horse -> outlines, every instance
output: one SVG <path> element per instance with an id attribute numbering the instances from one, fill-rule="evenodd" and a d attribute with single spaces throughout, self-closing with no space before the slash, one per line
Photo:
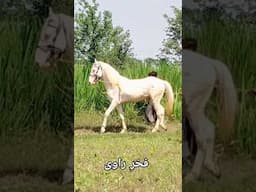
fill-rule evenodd
<path id="1" fill-rule="evenodd" d="M 56 65 L 57 61 L 62 61 L 68 63 L 72 65 L 74 64 L 74 55 L 73 57 L 74 43 L 73 41 L 74 37 L 74 32 L 73 25 L 74 21 L 72 17 L 62 14 L 55 14 L 50 6 L 49 11 L 49 15 L 44 24 L 42 28 L 38 45 L 36 51 L 35 57 L 35 61 L 41 68 L 48 69 Z M 74 151 L 73 147 L 71 147 L 68 158 L 67 165 L 64 171 L 62 179 L 62 184 L 66 184 L 72 181 L 74 178 L 73 170 L 74 166 Z M 71 127 L 73 132 L 73 124 Z"/>
<path id="2" fill-rule="evenodd" d="M 153 133 L 159 131 L 159 124 L 163 129 L 167 130 L 164 121 L 164 116 L 165 112 L 164 108 L 160 103 L 161 100 L 165 92 L 167 98 L 166 111 L 167 115 L 170 115 L 173 109 L 174 100 L 174 96 L 172 87 L 169 82 L 159 79 L 160 78 L 150 76 L 145 78 L 139 79 L 129 79 L 123 76 L 109 64 L 99 61 L 95 59 L 90 72 L 89 79 L 89 83 L 93 85 L 102 80 L 106 89 L 108 98 L 111 103 L 108 108 L 105 112 L 103 121 L 100 132 L 104 134 L 107 121 L 108 117 L 112 111 L 116 108 L 118 112 L 122 122 L 122 129 L 120 133 L 124 133 L 128 130 L 124 118 L 124 114 L 122 106 L 123 103 L 131 102 L 135 102 L 142 101 L 146 99 L 149 100 L 151 105 L 153 105 L 157 115 L 157 120 L 155 126 L 152 130 Z"/>
<path id="3" fill-rule="evenodd" d="M 200 175 L 203 164 L 211 173 L 217 177 L 221 177 L 220 168 L 214 160 L 214 150 L 215 128 L 214 124 L 209 120 L 205 113 L 205 108 L 214 89 L 218 91 L 222 107 L 220 112 L 221 116 L 219 128 L 223 131 L 223 138 L 226 142 L 230 140 L 234 131 L 234 121 L 237 109 L 237 96 L 235 86 L 230 72 L 224 63 L 204 56 L 191 50 L 183 49 L 182 55 L 183 59 L 183 98 L 186 104 L 185 108 L 186 116 L 195 135 L 197 145 L 197 149 L 194 163 L 191 171 L 184 177 L 184 184 L 196 180 Z"/>
<path id="4" fill-rule="evenodd" d="M 55 14 L 51 8 L 49 8 L 49 15 L 44 24 L 42 28 L 38 45 L 36 50 L 35 59 L 36 63 L 38 63 L 40 67 L 45 68 L 49 68 L 55 65 L 59 61 L 68 62 L 66 63 L 74 64 L 74 28 L 73 26 L 74 20 L 72 17 L 62 14 Z"/>

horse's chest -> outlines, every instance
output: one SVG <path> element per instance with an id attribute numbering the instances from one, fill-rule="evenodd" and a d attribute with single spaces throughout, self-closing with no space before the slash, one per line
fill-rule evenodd
<path id="1" fill-rule="evenodd" d="M 119 91 L 116 89 L 109 89 L 108 91 L 107 89 L 107 94 L 109 98 L 113 99 L 117 97 L 119 95 Z"/>

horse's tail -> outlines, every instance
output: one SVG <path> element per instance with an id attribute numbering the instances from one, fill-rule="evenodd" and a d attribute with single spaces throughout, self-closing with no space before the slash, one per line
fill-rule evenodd
<path id="1" fill-rule="evenodd" d="M 234 131 L 234 122 L 236 113 L 237 103 L 237 96 L 235 86 L 230 72 L 227 67 L 223 64 L 219 62 L 213 64 L 216 70 L 217 76 L 217 89 L 219 93 L 221 106 L 220 121 L 220 137 L 222 138 L 223 142 L 229 142 L 232 138 Z"/>
<path id="2" fill-rule="evenodd" d="M 167 99 L 167 103 L 166 110 L 167 115 L 170 115 L 171 114 L 173 110 L 174 100 L 174 95 L 172 87 L 169 82 L 165 81 L 164 80 L 165 84 L 164 82 L 165 86 L 165 90 Z"/>

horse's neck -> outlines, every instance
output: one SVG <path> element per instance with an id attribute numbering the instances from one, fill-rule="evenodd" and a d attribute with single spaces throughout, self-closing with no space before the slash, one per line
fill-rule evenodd
<path id="1" fill-rule="evenodd" d="M 74 57 L 73 58 L 74 53 L 73 55 L 74 47 L 74 34 L 73 19 L 72 17 L 62 14 L 60 14 L 60 16 L 62 20 L 63 25 L 66 35 L 65 33 L 67 44 L 67 50 L 65 56 L 66 54 L 67 59 L 71 59 L 71 61 Z"/>
<path id="2" fill-rule="evenodd" d="M 112 67 L 109 65 L 105 63 L 102 63 L 101 65 L 103 69 L 104 73 L 103 71 L 103 77 L 104 83 L 107 88 L 112 88 L 119 87 L 119 83 L 121 75 L 120 75 L 118 71 L 117 71 Z"/>

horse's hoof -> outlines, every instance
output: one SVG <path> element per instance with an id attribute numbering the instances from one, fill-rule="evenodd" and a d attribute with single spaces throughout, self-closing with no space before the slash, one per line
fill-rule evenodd
<path id="1" fill-rule="evenodd" d="M 221 172 L 219 166 L 213 163 L 211 164 L 206 164 L 205 162 L 205 166 L 209 171 L 209 172 L 217 178 L 220 178 L 221 176 Z"/>
<path id="2" fill-rule="evenodd" d="M 73 176 L 72 178 L 68 178 L 62 181 L 64 182 L 60 183 L 63 185 L 69 184 L 73 182 Z"/>
<path id="3" fill-rule="evenodd" d="M 73 171 L 69 169 L 67 170 L 65 170 L 64 173 L 62 181 L 62 185 L 64 185 L 72 182 L 74 179 Z"/>
<path id="4" fill-rule="evenodd" d="M 219 179 L 220 177 L 221 179 L 221 172 L 219 167 L 217 165 L 213 173 L 212 171 L 212 173 L 215 177 Z"/>
<path id="5" fill-rule="evenodd" d="M 120 134 L 121 133 L 122 134 L 126 132 L 126 130 L 121 130 Z"/>
<path id="6" fill-rule="evenodd" d="M 105 129 L 103 128 L 101 128 L 100 133 L 105 133 Z"/>
<path id="7" fill-rule="evenodd" d="M 185 157 L 187 158 L 182 159 L 182 163 L 185 164 L 186 164 L 190 167 L 194 166 L 193 165 L 193 162 L 190 157 Z"/>
<path id="8" fill-rule="evenodd" d="M 161 125 L 161 126 L 165 132 L 166 130 L 167 132 L 167 129 L 165 125 Z"/>
<path id="9" fill-rule="evenodd" d="M 152 133 L 154 133 L 158 131 L 157 129 L 152 129 Z"/>

